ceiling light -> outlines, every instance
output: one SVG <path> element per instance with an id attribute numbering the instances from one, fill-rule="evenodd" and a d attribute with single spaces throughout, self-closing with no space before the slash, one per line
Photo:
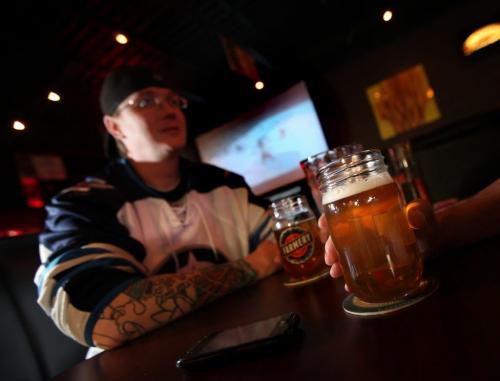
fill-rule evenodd
<path id="1" fill-rule="evenodd" d="M 385 22 L 389 22 L 392 19 L 393 15 L 392 11 L 390 10 L 386 10 L 383 14 L 383 19 Z"/>
<path id="2" fill-rule="evenodd" d="M 51 91 L 48 95 L 48 100 L 55 102 L 61 101 L 60 100 L 61 98 L 59 94 L 56 93 Z"/>
<path id="3" fill-rule="evenodd" d="M 257 81 L 255 84 L 255 88 L 258 90 L 260 90 L 264 88 L 264 83 L 261 81 Z"/>
<path id="4" fill-rule="evenodd" d="M 481 49 L 498 41 L 500 41 L 500 23 L 494 23 L 482 27 L 476 30 L 467 37 L 463 44 L 463 51 L 465 55 L 470 55 L 476 51 Z"/>
<path id="5" fill-rule="evenodd" d="M 21 122 L 16 120 L 17 121 L 14 121 L 13 125 L 13 129 L 20 131 L 25 130 L 26 126 Z"/>
<path id="6" fill-rule="evenodd" d="M 128 42 L 128 38 L 123 34 L 119 33 L 115 35 L 115 39 L 118 43 L 123 45 L 127 43 Z"/>

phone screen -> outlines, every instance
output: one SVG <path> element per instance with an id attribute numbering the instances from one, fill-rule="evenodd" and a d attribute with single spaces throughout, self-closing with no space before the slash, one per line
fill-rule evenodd
<path id="1" fill-rule="evenodd" d="M 225 363 L 229 358 L 234 359 L 245 354 L 252 352 L 260 353 L 267 348 L 277 347 L 286 344 L 287 348 L 296 341 L 295 339 L 300 337 L 300 331 L 298 327 L 300 319 L 298 315 L 292 312 L 289 312 L 284 314 L 234 328 L 227 329 L 204 337 L 184 353 L 181 357 L 177 359 L 177 367 L 184 368 L 203 366 L 207 364 Z"/>
<path id="2" fill-rule="evenodd" d="M 283 319 L 283 316 L 278 316 L 269 319 L 222 331 L 213 336 L 200 350 L 199 353 L 209 353 L 223 349 L 241 345 L 267 338 L 274 332 L 278 334 L 282 332 L 281 330 L 275 330 L 277 325 L 283 322 L 283 330 L 287 328 L 286 323 Z"/>

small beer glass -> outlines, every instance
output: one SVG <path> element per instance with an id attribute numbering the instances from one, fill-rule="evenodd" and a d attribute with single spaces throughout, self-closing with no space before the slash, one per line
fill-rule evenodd
<path id="1" fill-rule="evenodd" d="M 295 195 L 271 203 L 271 208 L 273 219 L 273 228 L 275 236 L 283 261 L 283 266 L 289 278 L 285 283 L 286 286 L 298 286 L 310 283 L 320 279 L 328 275 L 329 269 L 324 262 L 324 246 L 319 237 L 319 229 L 317 225 L 317 220 L 304 195 Z"/>
<path id="2" fill-rule="evenodd" d="M 321 168 L 319 177 L 323 207 L 332 239 L 339 254 L 339 259 L 346 283 L 353 294 L 365 302 L 378 303 L 393 301 L 412 294 L 418 289 L 422 280 L 423 264 L 423 257 L 418 247 L 415 235 L 407 222 L 404 211 L 404 200 L 397 185 L 387 171 L 383 157 L 379 150 L 365 150 L 342 158 Z"/>

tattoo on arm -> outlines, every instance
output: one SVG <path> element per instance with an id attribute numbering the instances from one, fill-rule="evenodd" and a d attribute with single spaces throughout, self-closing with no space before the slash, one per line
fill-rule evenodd
<path id="1" fill-rule="evenodd" d="M 96 324 L 93 335 L 94 343 L 104 348 L 117 346 L 122 342 L 135 338 L 147 332 L 164 325 L 216 299 L 255 281 L 257 276 L 254 270 L 244 259 L 216 266 L 191 273 L 181 274 L 163 274 L 151 277 L 134 283 L 121 293 L 105 308 Z"/>

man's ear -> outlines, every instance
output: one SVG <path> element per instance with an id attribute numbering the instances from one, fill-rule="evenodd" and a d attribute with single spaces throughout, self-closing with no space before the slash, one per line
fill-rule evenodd
<path id="1" fill-rule="evenodd" d="M 108 133 L 114 137 L 116 139 L 121 140 L 125 137 L 124 136 L 119 125 L 113 116 L 105 115 L 103 117 L 103 123 Z"/>

